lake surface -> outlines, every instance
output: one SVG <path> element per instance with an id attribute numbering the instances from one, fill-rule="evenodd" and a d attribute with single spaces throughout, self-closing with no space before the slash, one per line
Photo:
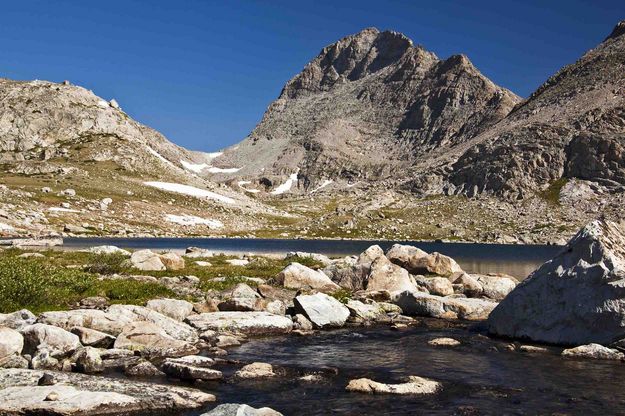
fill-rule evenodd
<path id="1" fill-rule="evenodd" d="M 219 252 L 238 254 L 242 253 L 273 254 L 284 254 L 291 251 L 301 251 L 319 253 L 335 256 L 357 255 L 373 244 L 378 244 L 385 250 L 391 247 L 395 242 L 374 240 L 316 240 L 298 239 L 294 240 L 278 239 L 198 238 L 64 238 L 64 246 L 70 248 L 84 248 L 101 245 L 115 245 L 122 248 L 137 249 L 149 248 L 155 250 L 182 250 L 191 246 L 199 247 Z M 400 242 L 416 246 L 428 252 L 438 252 L 452 257 L 468 272 L 479 273 L 503 272 L 522 279 L 540 265 L 554 256 L 562 249 L 558 246 L 536 245 L 519 245 L 423 242 Z"/>
<path id="2" fill-rule="evenodd" d="M 228 358 L 249 362 L 258 361 L 300 369 L 338 368 L 338 374 L 326 375 L 321 383 L 303 382 L 294 377 L 279 377 L 271 381 L 252 381 L 216 384 L 204 387 L 217 395 L 218 403 L 246 403 L 255 407 L 269 406 L 288 415 L 526 415 L 546 414 L 553 415 L 625 414 L 625 399 L 622 395 L 622 381 L 625 377 L 625 363 L 615 362 L 565 359 L 559 356 L 560 349 L 555 348 L 549 353 L 526 353 L 504 350 L 505 342 L 489 339 L 468 328 L 435 328 L 423 326 L 404 331 L 392 331 L 386 327 L 346 329 L 321 333 L 307 337 L 282 337 L 252 341 L 230 351 Z M 350 379 L 364 377 L 383 382 L 401 382 L 402 377 L 410 375 L 426 377 L 443 383 L 442 392 L 429 396 L 405 396 L 371 395 L 346 392 L 345 387 Z M 463 342 L 459 347 L 431 347 L 426 341 L 441 336 L 451 336 Z"/>

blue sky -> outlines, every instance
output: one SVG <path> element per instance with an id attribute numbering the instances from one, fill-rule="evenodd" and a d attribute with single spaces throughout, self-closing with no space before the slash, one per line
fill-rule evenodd
<path id="1" fill-rule="evenodd" d="M 129 115 L 165 134 L 170 140 L 192 149 L 209 151 L 221 148 L 243 139 L 258 122 L 269 103 L 276 98 L 285 82 L 294 75 L 326 45 L 369 26 L 400 31 L 443 58 L 456 53 L 465 53 L 481 71 L 495 82 L 523 96 L 527 96 L 554 72 L 603 40 L 619 20 L 625 19 L 625 1 L 532 1 L 401 1 L 397 0 L 323 1 L 167 1 L 13 0 L 0 2 L 0 34 L 1 78 L 67 80 L 88 88 L 106 99 L 116 98 Z"/>

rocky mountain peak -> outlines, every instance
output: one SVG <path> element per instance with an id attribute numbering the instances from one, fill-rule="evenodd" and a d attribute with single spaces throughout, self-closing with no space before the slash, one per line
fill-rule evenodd
<path id="1" fill-rule="evenodd" d="M 325 47 L 316 58 L 307 65 L 302 72 L 289 81 L 283 90 L 281 97 L 288 98 L 295 98 L 316 92 L 329 90 L 335 86 L 345 83 L 359 80 L 399 62 L 406 54 L 414 49 L 413 54 L 417 56 L 421 55 L 425 58 L 437 58 L 420 47 L 414 47 L 412 40 L 400 33 L 392 31 L 380 31 L 375 28 L 367 28 L 355 34 L 348 36 L 331 45 Z"/>
<path id="2" fill-rule="evenodd" d="M 610 34 L 605 40 L 614 39 L 621 36 L 625 34 L 625 20 L 623 20 L 618 23 Z"/>

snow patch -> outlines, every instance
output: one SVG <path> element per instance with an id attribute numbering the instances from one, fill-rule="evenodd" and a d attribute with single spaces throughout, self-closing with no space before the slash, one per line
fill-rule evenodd
<path id="1" fill-rule="evenodd" d="M 148 151 L 150 153 L 165 163 L 171 166 L 172 167 L 176 168 L 176 166 L 171 162 L 165 158 L 159 153 L 155 150 L 150 147 L 151 146 L 146 145 L 146 148 Z"/>
<path id="2" fill-rule="evenodd" d="M 230 204 L 234 204 L 236 201 L 229 197 L 221 195 L 217 193 L 202 189 L 187 185 L 173 183 L 152 181 L 150 182 L 144 182 L 145 185 L 157 188 L 162 190 L 203 198 L 207 198 Z"/>
<path id="3" fill-rule="evenodd" d="M 212 229 L 224 227 L 221 221 L 211 219 L 207 219 L 191 215 L 182 215 L 166 214 L 165 217 L 166 221 L 185 226 L 208 225 L 207 226 Z"/>
<path id="4" fill-rule="evenodd" d="M 15 231 L 15 228 L 9 224 L 3 223 L 0 222 L 0 232 L 10 232 Z"/>
<path id="5" fill-rule="evenodd" d="M 60 207 L 51 207 L 47 209 L 49 210 L 47 211 L 56 212 L 77 213 L 80 213 L 81 211 L 73 209 L 66 208 Z"/>
<path id="6" fill-rule="evenodd" d="M 224 153 L 222 152 L 214 152 L 210 153 L 204 153 L 206 157 L 210 160 L 212 160 L 222 155 Z"/>
<path id="7" fill-rule="evenodd" d="M 223 168 L 213 167 L 209 167 L 208 170 L 211 173 L 233 173 L 237 172 L 242 168 Z"/>
<path id="8" fill-rule="evenodd" d="M 333 180 L 324 180 L 321 184 L 310 192 L 311 193 L 313 193 L 333 183 Z"/>
<path id="9" fill-rule="evenodd" d="M 180 161 L 180 162 L 184 168 L 185 168 L 196 173 L 201 173 L 201 171 L 209 166 L 209 165 L 205 163 L 201 164 L 195 164 L 181 160 Z"/>
<path id="10" fill-rule="evenodd" d="M 299 169 L 295 173 L 291 174 L 287 180 L 287 181 L 277 187 L 277 188 L 270 192 L 273 195 L 277 195 L 282 194 L 290 190 L 294 182 L 296 182 L 299 171 Z"/>

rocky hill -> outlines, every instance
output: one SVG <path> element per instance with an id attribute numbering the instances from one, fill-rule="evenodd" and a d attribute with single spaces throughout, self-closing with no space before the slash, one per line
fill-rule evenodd
<path id="1" fill-rule="evenodd" d="M 613 191 L 622 191 L 625 184 L 625 27 L 625 21 L 618 24 L 607 38 L 595 48 L 589 51 L 576 62 L 561 69 L 499 123 L 470 141 L 470 146 L 453 165 L 449 179 L 451 192 L 473 195 L 484 191 L 514 198 L 526 197 L 532 191 L 541 190 L 560 179 L 579 179 L 594 182 Z"/>
<path id="2" fill-rule="evenodd" d="M 468 140 L 502 119 L 521 100 L 515 94 L 494 84 L 480 73 L 464 55 L 458 55 L 442 60 L 400 33 L 369 28 L 326 47 L 297 75 L 286 84 L 277 100 L 270 105 L 261 122 L 243 142 L 226 150 L 215 162 L 224 168 L 235 167 L 240 170 L 220 177 L 224 180 L 233 177 L 259 182 L 272 191 L 297 172 L 299 190 L 309 191 L 332 181 L 343 186 L 360 181 L 398 180 L 421 158 L 426 157 L 432 149 L 446 149 Z"/>

